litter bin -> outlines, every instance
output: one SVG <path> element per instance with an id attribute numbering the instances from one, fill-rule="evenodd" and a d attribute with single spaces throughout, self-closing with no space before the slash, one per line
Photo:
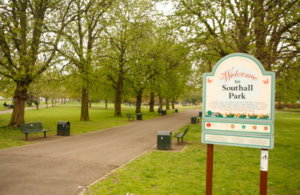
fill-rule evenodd
<path id="1" fill-rule="evenodd" d="M 162 110 L 162 115 L 167 115 L 167 111 L 166 110 Z"/>
<path id="2" fill-rule="evenodd" d="M 57 124 L 57 135 L 63 136 L 67 136 L 70 135 L 70 122 L 66 121 L 59 121 Z"/>
<path id="3" fill-rule="evenodd" d="M 199 112 L 199 117 L 202 117 L 202 111 Z"/>
<path id="4" fill-rule="evenodd" d="M 197 124 L 197 116 L 192 116 L 191 119 L 191 124 Z"/>
<path id="5" fill-rule="evenodd" d="M 158 131 L 157 136 L 157 149 L 160 150 L 167 150 L 171 149 L 172 137 L 172 132 L 170 131 Z"/>
<path id="6" fill-rule="evenodd" d="M 142 120 L 142 113 L 137 113 L 137 120 Z"/>
<path id="7" fill-rule="evenodd" d="M 175 113 L 178 113 L 178 109 L 175 109 Z"/>

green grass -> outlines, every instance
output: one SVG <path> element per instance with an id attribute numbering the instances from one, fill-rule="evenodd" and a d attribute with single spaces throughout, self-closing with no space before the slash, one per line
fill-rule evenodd
<path id="1" fill-rule="evenodd" d="M 184 138 L 190 142 L 183 152 L 169 152 L 153 151 L 146 154 L 128 164 L 109 175 L 105 180 L 97 182 L 96 184 L 89 188 L 87 194 L 125 194 L 130 193 L 135 195 L 152 194 L 165 195 L 163 194 L 182 195 L 205 194 L 206 166 L 206 145 L 201 143 L 201 132 L 200 125 L 187 125 L 191 127 Z M 300 195 L 300 133 L 299 129 L 300 125 L 300 112 L 291 113 L 277 112 L 275 115 L 275 146 L 269 153 L 268 194 L 285 195 Z M 213 194 L 259 194 L 260 164 L 260 149 L 215 145 L 214 150 L 214 167 L 213 190 Z M 71 133 L 76 135 L 108 128 L 115 126 L 129 124 L 128 120 L 124 114 L 128 112 L 135 113 L 135 107 L 122 106 L 123 117 L 113 117 L 113 107 L 111 103 L 108 110 L 103 110 L 104 104 L 92 104 L 90 111 L 90 115 L 91 121 L 87 122 L 79 121 L 80 107 L 75 103 L 68 103 L 52 107 L 26 111 L 25 122 L 42 122 L 45 127 L 49 126 L 51 130 L 50 134 L 56 134 L 56 125 L 59 120 L 71 122 Z M 9 121 L 11 114 L 4 114 L 0 116 L 0 149 L 14 147 L 33 143 L 29 141 L 24 141 L 25 137 L 18 128 L 6 127 Z M 157 112 L 149 113 L 147 108 L 143 108 L 143 119 L 148 119 L 158 117 Z M 32 134 L 31 140 L 37 136 L 41 137 L 44 135 Z M 182 132 L 186 127 L 181 127 Z"/>
<path id="2" fill-rule="evenodd" d="M 123 117 L 114 117 L 114 110 L 110 104 L 107 110 L 100 108 L 105 104 L 97 104 L 101 107 L 96 107 L 96 103 L 89 111 L 90 121 L 79 121 L 81 109 L 73 105 L 77 104 L 69 103 L 71 104 L 66 103 L 66 104 L 59 105 L 52 107 L 38 109 L 26 110 L 25 113 L 25 123 L 38 122 L 42 122 L 43 127 L 46 128 L 48 127 L 52 130 L 46 134 L 48 135 L 52 135 L 56 134 L 57 125 L 58 121 L 69 121 L 71 125 L 70 131 L 71 135 L 78 135 L 95 131 L 106 129 L 131 123 L 133 123 L 128 121 L 125 113 L 135 113 L 135 107 L 128 107 L 122 106 Z M 30 140 L 32 140 L 38 137 L 43 137 L 43 133 L 29 134 L 29 141 L 24 141 L 25 135 L 21 133 L 20 128 L 6 127 L 10 120 L 11 113 L 7 114 L 0 114 L 0 149 L 2 149 L 24 145 L 31 144 Z M 146 120 L 158 117 L 160 116 L 156 113 L 158 112 L 150 113 L 147 108 L 142 108 L 143 120 Z"/>
<path id="3" fill-rule="evenodd" d="M 87 194 L 106 194 L 121 195 L 129 193 L 134 195 L 153 194 L 162 195 L 166 194 L 179 195 L 192 195 L 205 194 L 206 178 L 206 145 L 201 143 L 201 133 L 200 125 L 190 125 L 189 131 L 186 135 L 185 140 L 190 140 L 187 148 L 182 152 L 178 152 L 152 151 L 112 173 L 106 179 L 99 181 L 88 189 Z M 276 113 L 275 124 L 275 144 L 274 149 L 269 150 L 268 192 L 268 194 L 285 195 L 300 195 L 300 133 L 299 129 L 300 125 L 300 113 Z M 253 194 L 259 194 L 260 176 L 260 149 L 214 145 L 214 152 L 213 194 L 240 194 L 244 195 Z M 182 126 L 181 131 L 186 128 Z"/>

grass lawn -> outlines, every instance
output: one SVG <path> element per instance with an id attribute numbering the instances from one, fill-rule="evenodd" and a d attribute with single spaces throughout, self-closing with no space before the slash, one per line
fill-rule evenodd
<path id="1" fill-rule="evenodd" d="M 187 125 L 191 127 L 184 139 L 190 141 L 184 152 L 178 152 L 156 151 L 148 152 L 144 155 L 112 173 L 103 180 L 98 182 L 89 188 L 86 194 L 118 194 L 123 195 L 128 193 L 136 195 L 151 194 L 163 195 L 165 194 L 192 195 L 205 194 L 206 166 L 206 145 L 201 143 L 201 129 L 200 125 Z M 278 111 L 275 115 L 275 144 L 274 149 L 269 151 L 268 194 L 285 195 L 300 195 L 300 116 L 300 112 L 288 113 Z M 214 167 L 213 190 L 213 194 L 259 194 L 260 164 L 260 149 L 215 145 L 214 150 Z M 51 131 L 47 135 L 56 134 L 56 125 L 59 120 L 71 122 L 71 133 L 76 135 L 109 128 L 115 126 L 124 125 L 130 123 L 124 114 L 128 112 L 135 113 L 135 107 L 122 106 L 123 117 L 113 117 L 113 104 L 109 104 L 109 110 L 104 110 L 104 104 L 97 103 L 93 104 L 90 110 L 90 117 L 91 121 L 87 122 L 79 121 L 80 111 L 80 104 L 76 103 L 67 103 L 53 107 L 38 109 L 26 110 L 25 122 L 42 122 L 44 127 L 50 126 Z M 43 137 L 42 133 L 29 135 L 29 140 L 24 142 L 25 136 L 18 128 L 6 127 L 12 114 L 2 114 L 0 117 L 0 149 L 14 147 L 33 143 L 29 141 L 37 137 Z M 158 117 L 157 112 L 149 113 L 147 108 L 142 108 L 143 119 L 149 119 Z M 186 128 L 182 126 L 181 131 Z"/>
<path id="2" fill-rule="evenodd" d="M 132 162 L 112 173 L 103 180 L 99 181 L 88 189 L 87 194 L 105 194 L 122 195 L 127 193 L 137 195 L 150 194 L 165 195 L 194 195 L 205 194 L 206 168 L 206 145 L 201 143 L 201 130 L 200 125 L 189 125 L 190 129 L 185 138 L 189 143 L 186 149 L 182 152 L 151 151 Z M 273 150 L 269 150 L 268 192 L 268 194 L 285 195 L 300 195 L 300 113 L 276 113 L 275 124 L 275 145 Z M 260 149 L 228 146 L 222 146 L 214 145 L 214 159 L 213 194 L 248 194 L 259 194 L 260 176 Z"/>
<path id="3" fill-rule="evenodd" d="M 123 117 L 114 117 L 114 113 L 113 104 L 109 104 L 108 108 L 107 110 L 103 109 L 105 104 L 92 104 L 92 107 L 89 111 L 90 121 L 79 121 L 81 111 L 80 106 L 75 106 L 79 103 L 67 103 L 65 104 L 57 104 L 57 106 L 45 108 L 28 110 L 25 111 L 25 123 L 36 122 L 42 122 L 43 127 L 46 128 L 48 127 L 52 130 L 46 134 L 49 135 L 55 135 L 57 132 L 57 125 L 58 121 L 69 121 L 71 126 L 70 133 L 74 135 L 78 135 L 99 130 L 101 130 L 117 126 L 129 124 L 128 118 L 127 118 L 125 113 L 129 113 L 135 114 L 135 107 L 122 106 Z M 21 133 L 20 128 L 7 127 L 11 116 L 11 112 L 7 114 L 0 114 L 0 149 L 14 147 L 29 144 L 31 144 L 30 139 L 34 139 L 38 137 L 43 137 L 43 133 L 29 134 L 29 141 L 25 141 L 25 135 Z M 142 108 L 143 120 L 159 117 L 158 112 L 150 113 L 147 108 Z"/>

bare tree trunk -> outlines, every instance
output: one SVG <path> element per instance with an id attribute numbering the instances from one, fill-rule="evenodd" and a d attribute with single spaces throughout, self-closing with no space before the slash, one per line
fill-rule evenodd
<path id="1" fill-rule="evenodd" d="M 166 98 L 166 110 L 170 110 L 169 105 L 169 99 Z"/>
<path id="2" fill-rule="evenodd" d="M 37 111 L 39 107 L 39 105 L 38 98 L 36 94 L 35 99 L 35 104 Z"/>
<path id="3" fill-rule="evenodd" d="M 122 116 L 121 111 L 121 105 L 122 99 L 121 99 L 123 84 L 123 79 L 122 75 L 119 75 L 119 77 L 118 82 L 116 87 L 115 106 L 114 104 L 115 108 L 115 112 L 114 116 L 116 117 L 120 117 Z"/>
<path id="4" fill-rule="evenodd" d="M 156 93 L 152 92 L 150 94 L 150 99 L 149 106 L 150 104 L 149 112 L 154 112 L 154 102 L 155 94 Z"/>
<path id="5" fill-rule="evenodd" d="M 24 118 L 25 112 L 25 102 L 28 96 L 27 91 L 28 85 L 21 82 L 18 82 L 17 85 L 17 89 L 15 90 L 14 97 L 14 106 L 10 122 L 7 126 L 11 126 L 18 127 L 19 124 L 24 124 L 25 122 Z"/>
<path id="6" fill-rule="evenodd" d="M 278 103 L 278 110 L 281 110 L 282 109 L 281 98 Z"/>
<path id="7" fill-rule="evenodd" d="M 136 106 L 136 113 L 141 113 L 141 108 L 142 96 L 142 92 L 138 92 Z"/>
<path id="8" fill-rule="evenodd" d="M 88 87 L 83 86 L 82 89 L 81 107 L 81 114 L 80 121 L 90 121 L 88 108 L 89 98 Z"/>
<path id="9" fill-rule="evenodd" d="M 172 102 L 172 109 L 175 109 L 175 99 L 173 97 Z"/>
<path id="10" fill-rule="evenodd" d="M 121 95 L 119 91 L 117 91 L 116 93 L 115 102 L 115 106 L 114 104 L 115 109 L 115 113 L 114 116 L 116 117 L 120 117 L 122 116 L 121 111 Z"/>
<path id="11" fill-rule="evenodd" d="M 159 106 L 162 111 L 163 108 L 163 99 L 159 93 Z"/>

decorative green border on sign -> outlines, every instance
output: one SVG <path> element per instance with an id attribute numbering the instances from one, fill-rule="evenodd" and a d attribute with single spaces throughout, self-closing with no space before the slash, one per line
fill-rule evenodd
<path id="1" fill-rule="evenodd" d="M 206 131 L 208 132 L 202 132 L 202 143 L 214 144 L 221 145 L 239 146 L 242 147 L 261 148 L 268 149 L 273 149 L 274 147 L 274 137 L 272 136 L 249 136 L 245 135 L 231 134 L 223 134 L 210 132 Z M 209 141 L 205 141 L 205 137 L 207 134 L 210 135 L 214 135 L 229 136 L 242 137 L 251 138 L 255 138 L 268 139 L 270 140 L 270 144 L 267 146 L 259 145 L 239 144 L 235 143 L 221 142 Z"/>
<path id="2" fill-rule="evenodd" d="M 202 124 L 202 130 L 211 131 L 227 133 L 231 133 L 248 134 L 254 134 L 267 135 L 269 136 L 274 134 L 274 125 L 271 123 L 263 123 L 265 124 L 259 123 L 245 123 L 229 122 L 220 122 L 212 121 L 206 120 L 208 121 L 203 121 Z M 270 127 L 270 133 L 254 132 L 245 131 L 223 130 L 206 129 L 205 123 L 208 123 L 206 122 L 215 123 L 222 123 L 237 124 L 258 125 L 265 125 Z"/>
<path id="3" fill-rule="evenodd" d="M 225 56 L 221 59 L 217 63 L 214 67 L 211 73 L 204 73 L 203 76 L 203 106 L 202 110 L 203 116 L 202 116 L 204 120 L 208 120 L 227 121 L 234 121 L 242 123 L 246 121 L 248 122 L 253 121 L 253 123 L 267 123 L 271 122 L 274 123 L 275 111 L 275 73 L 273 72 L 265 71 L 265 70 L 262 64 L 254 57 L 250 55 L 242 53 L 236 53 Z M 249 59 L 255 62 L 261 71 L 262 75 L 266 75 L 271 76 L 271 101 L 271 111 L 270 116 L 272 116 L 268 119 L 261 119 L 241 118 L 231 118 L 225 117 L 211 118 L 206 116 L 206 88 L 207 81 L 206 77 L 209 76 L 214 76 L 217 69 L 222 62 L 233 57 L 244 57 Z"/>

